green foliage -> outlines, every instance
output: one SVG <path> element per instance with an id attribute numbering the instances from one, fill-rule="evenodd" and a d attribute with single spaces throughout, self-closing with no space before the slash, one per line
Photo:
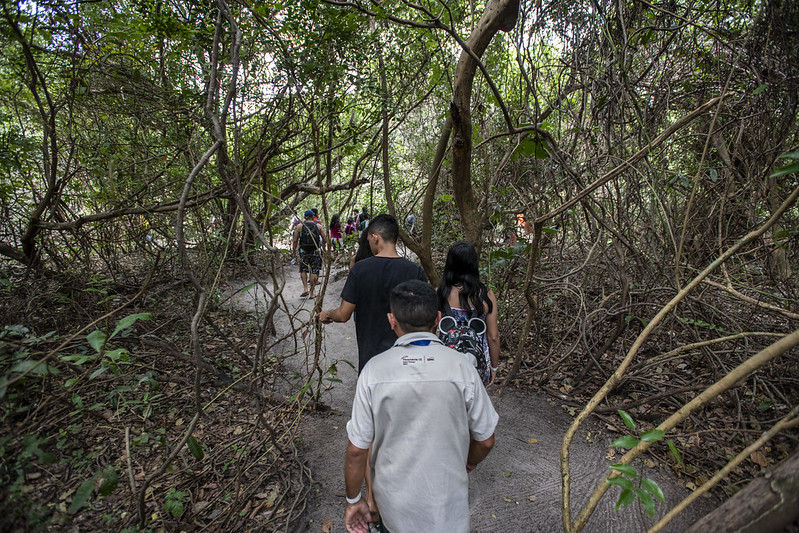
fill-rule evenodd
<path id="1" fill-rule="evenodd" d="M 514 151 L 512 157 L 514 161 L 520 157 L 529 158 L 533 157 L 540 160 L 547 159 L 549 156 L 546 140 L 544 138 L 533 135 L 527 135 Z"/>
<path id="2" fill-rule="evenodd" d="M 637 500 L 650 517 L 654 515 L 655 505 L 653 497 L 665 503 L 665 497 L 659 485 L 653 480 L 640 475 L 636 468 L 631 465 L 617 463 L 610 466 L 610 469 L 617 473 L 617 476 L 606 479 L 607 483 L 620 487 L 621 491 L 615 507 L 617 510 Z M 656 442 L 661 440 L 665 434 L 662 430 L 652 429 L 641 433 L 640 438 L 630 434 L 615 439 L 611 444 L 612 447 L 633 448 L 641 442 Z M 632 418 L 626 411 L 618 410 L 617 412 L 626 426 L 634 432 L 637 426 Z M 672 442 L 668 441 L 669 448 L 676 451 Z"/>
<path id="3" fill-rule="evenodd" d="M 517 241 L 514 245 L 492 251 L 488 254 L 489 266 L 490 269 L 506 267 L 511 262 L 518 259 L 527 257 L 530 252 L 530 244 L 523 242 Z"/>
<path id="4" fill-rule="evenodd" d="M 191 454 L 198 460 L 202 460 L 204 457 L 204 452 L 202 446 L 196 438 L 192 434 L 187 441 L 187 446 Z"/>
<path id="5" fill-rule="evenodd" d="M 712 324 L 700 319 L 696 319 L 684 317 L 676 316 L 677 320 L 686 324 L 706 329 L 719 331 L 723 333 L 729 334 L 730 332 L 719 326 L 715 324 Z"/>
<path id="6" fill-rule="evenodd" d="M 71 514 L 75 514 L 84 506 L 88 505 L 88 501 L 94 490 L 94 478 L 89 478 L 82 483 L 75 492 L 73 496 L 73 499 L 68 509 Z"/>
<path id="7" fill-rule="evenodd" d="M 793 162 L 778 168 L 772 173 L 770 177 L 776 178 L 795 173 L 799 173 L 799 151 L 795 151 L 793 152 L 787 153 L 780 156 L 780 158 L 793 160 Z"/>
<path id="8" fill-rule="evenodd" d="M 0 333 L 0 365 L 8 366 L 7 374 L 0 376 L 0 400 L 6 396 L 8 382 L 22 374 L 26 374 L 30 378 L 43 378 L 47 376 L 60 374 L 61 370 L 36 358 L 37 352 L 33 351 L 35 346 L 54 337 L 55 332 L 50 332 L 41 336 L 31 335 L 29 329 L 23 325 L 5 325 Z"/>
<path id="9" fill-rule="evenodd" d="M 185 511 L 184 502 L 189 493 L 176 490 L 175 488 L 170 488 L 166 495 L 164 506 L 164 510 L 172 515 L 173 518 L 180 519 L 183 515 Z"/>

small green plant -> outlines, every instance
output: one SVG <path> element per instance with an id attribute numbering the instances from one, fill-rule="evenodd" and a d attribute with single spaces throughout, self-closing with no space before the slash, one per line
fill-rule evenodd
<path id="1" fill-rule="evenodd" d="M 707 329 L 711 330 L 715 330 L 727 334 L 732 333 L 715 324 L 712 324 L 705 321 L 699 319 L 695 319 L 684 317 L 676 316 L 679 321 L 689 325 Z"/>
<path id="2" fill-rule="evenodd" d="M 173 518 L 180 519 L 185 511 L 184 502 L 189 493 L 176 490 L 175 488 L 170 488 L 167 493 L 164 505 L 164 510 L 172 515 Z"/>
<path id="3" fill-rule="evenodd" d="M 113 465 L 109 465 L 104 470 L 100 471 L 83 481 L 83 482 L 74 493 L 72 501 L 68 510 L 71 514 L 75 514 L 82 508 L 89 505 L 89 501 L 95 490 L 95 486 L 99 483 L 97 487 L 97 493 L 99 497 L 103 498 L 109 495 L 117 488 L 119 479 L 117 470 Z"/>
<path id="4" fill-rule="evenodd" d="M 654 480 L 644 477 L 631 465 L 616 463 L 609 467 L 618 474 L 614 477 L 607 478 L 606 482 L 612 485 L 619 486 L 622 490 L 615 507 L 617 511 L 621 506 L 625 506 L 637 500 L 650 517 L 654 515 L 655 497 L 665 504 L 665 498 L 661 488 Z M 632 434 L 623 435 L 612 442 L 610 446 L 628 449 L 634 448 L 641 442 L 656 442 L 662 440 L 664 434 L 663 430 L 653 429 L 641 433 L 639 437 Z M 627 427 L 632 431 L 636 431 L 636 426 L 634 421 L 628 413 L 622 410 L 617 410 L 619 415 Z M 668 439 L 667 446 L 681 465 L 682 459 L 673 442 Z"/>
<path id="5" fill-rule="evenodd" d="M 89 345 L 96 351 L 98 356 L 102 357 L 102 365 L 92 373 L 89 378 L 91 380 L 96 378 L 107 370 L 109 370 L 116 375 L 120 375 L 119 365 L 124 364 L 129 364 L 129 355 L 126 349 L 120 348 L 107 351 L 107 343 L 116 336 L 121 333 L 123 334 L 133 326 L 137 320 L 147 321 L 152 319 L 151 313 L 136 313 L 122 318 L 117 324 L 110 336 L 100 330 L 96 330 L 87 335 L 86 339 Z"/>

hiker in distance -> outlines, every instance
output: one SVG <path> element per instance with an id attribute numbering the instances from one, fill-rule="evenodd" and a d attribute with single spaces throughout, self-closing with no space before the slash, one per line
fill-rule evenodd
<path id="1" fill-rule="evenodd" d="M 293 235 L 293 252 L 298 258 L 300 275 L 303 286 L 301 297 L 314 297 L 314 291 L 322 263 L 322 247 L 327 241 L 321 223 L 315 220 L 315 213 L 309 209 L 304 212 L 305 221 L 295 227 Z"/>
<path id="2" fill-rule="evenodd" d="M 493 446 L 498 416 L 478 375 L 466 357 L 442 344 L 433 331 L 440 317 L 436 292 L 427 282 L 412 280 L 400 284 L 391 291 L 389 321 L 398 338 L 392 348 L 376 356 L 363 368 L 358 380 L 351 418 L 347 424 L 348 444 L 345 460 L 346 500 L 345 525 L 349 533 L 368 533 L 371 519 L 369 505 L 361 498 L 361 488 L 369 461 L 374 495 L 380 514 L 379 530 L 394 533 L 468 533 L 470 529 L 467 476 L 488 454 Z M 373 442 L 371 459 L 367 460 L 369 446 Z"/>
<path id="3" fill-rule="evenodd" d="M 352 266 L 341 294 L 341 301 L 338 308 L 320 311 L 318 318 L 324 325 L 333 322 L 347 322 L 355 311 L 356 336 L 359 355 L 359 373 L 373 356 L 391 347 L 397 338 L 390 325 L 386 315 L 390 312 L 389 297 L 393 288 L 404 281 L 415 279 L 426 282 L 427 278 L 422 267 L 398 255 L 396 247 L 399 230 L 396 218 L 388 214 L 381 214 L 373 218 L 365 230 L 367 242 L 374 255 L 357 262 Z"/>

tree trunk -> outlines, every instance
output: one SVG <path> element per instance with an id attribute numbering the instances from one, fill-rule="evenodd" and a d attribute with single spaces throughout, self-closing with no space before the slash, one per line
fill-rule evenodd
<path id="1" fill-rule="evenodd" d="M 747 486 L 715 510 L 692 525 L 685 533 L 743 532 L 779 532 L 799 519 L 799 451 L 764 476 L 751 481 Z"/>
<path id="2" fill-rule="evenodd" d="M 471 97 L 474 77 L 478 63 L 494 35 L 499 31 L 509 31 L 516 25 L 519 9 L 519 0 L 489 0 L 482 17 L 466 42 L 466 49 L 462 50 L 455 72 L 454 79 L 453 97 L 450 108 L 453 125 L 452 138 L 453 163 L 452 170 L 454 198 L 459 211 L 465 238 L 479 248 L 481 243 L 482 229 L 482 217 L 478 211 L 471 179 L 472 127 L 471 112 Z"/>

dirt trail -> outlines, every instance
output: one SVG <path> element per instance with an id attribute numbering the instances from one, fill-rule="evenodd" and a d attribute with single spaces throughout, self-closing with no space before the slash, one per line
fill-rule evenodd
<path id="1" fill-rule="evenodd" d="M 549 395 L 525 394 L 508 387 L 500 398 L 495 387 L 489 392 L 500 417 L 494 450 L 469 477 L 472 532 L 562 532 L 559 457 L 561 441 L 573 418 Z M 313 473 L 314 486 L 309 497 L 305 520 L 294 531 L 325 532 L 343 532 L 344 490 L 343 463 L 347 441 L 346 428 L 357 379 L 357 369 L 340 361 L 348 360 L 357 368 L 357 353 L 354 324 L 351 319 L 347 324 L 332 324 L 323 327 L 322 368 L 328 369 L 334 364 L 341 383 L 326 382 L 321 399 L 331 411 L 305 416 L 301 424 L 302 452 Z M 613 509 L 620 488 L 611 487 L 585 528 L 586 532 L 643 532 L 690 492 L 678 483 L 670 469 L 657 463 L 654 468 L 645 468 L 645 475 L 655 480 L 665 492 L 666 505 L 657 502 L 655 518 L 651 518 L 635 503 L 617 511 Z M 580 428 L 571 448 L 572 490 L 572 506 L 576 514 L 594 489 L 608 474 L 608 466 L 615 461 L 608 458 L 609 444 L 616 436 L 594 421 Z M 302 287 L 294 265 L 287 267 L 284 296 L 298 319 L 307 320 L 313 305 L 313 301 L 299 297 Z M 670 524 L 666 531 L 681 531 L 719 504 L 715 500 L 701 499 Z M 344 282 L 343 273 L 333 272 L 323 308 L 337 307 Z M 307 363 L 303 354 L 287 361 L 289 373 L 305 374 Z M 254 288 L 235 299 L 237 305 L 248 307 L 258 298 Z M 288 330 L 289 320 L 285 313 L 275 318 L 279 335 Z M 312 349 L 313 341 L 307 338 L 302 341 Z"/>

